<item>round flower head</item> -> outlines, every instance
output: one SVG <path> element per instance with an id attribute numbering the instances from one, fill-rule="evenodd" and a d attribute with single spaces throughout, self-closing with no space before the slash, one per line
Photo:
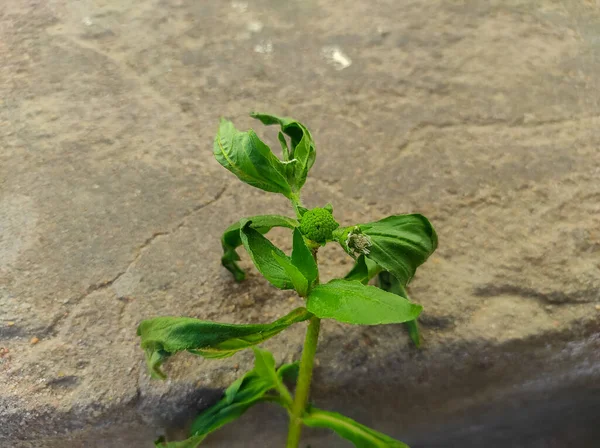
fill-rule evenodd
<path id="1" fill-rule="evenodd" d="M 332 232 L 340 226 L 335 220 L 329 210 L 324 208 L 315 208 L 305 212 L 300 221 L 300 231 L 306 238 L 319 244 L 323 244 L 332 239 Z"/>

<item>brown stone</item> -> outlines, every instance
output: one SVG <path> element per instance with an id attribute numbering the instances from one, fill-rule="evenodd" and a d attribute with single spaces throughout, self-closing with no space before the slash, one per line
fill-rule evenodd
<path id="1" fill-rule="evenodd" d="M 298 306 L 250 270 L 249 280 L 237 287 L 220 264 L 220 235 L 229 223 L 257 213 L 292 213 L 284 199 L 241 184 L 214 161 L 210 151 L 220 115 L 233 119 L 239 128 L 253 127 L 276 149 L 276 133 L 246 116 L 251 109 L 293 116 L 306 123 L 316 140 L 318 157 L 303 194 L 306 206 L 315 207 L 331 202 L 341 225 L 372 221 L 389 214 L 420 212 L 430 217 L 439 234 L 440 248 L 411 284 L 411 297 L 423 305 L 422 350 L 413 349 L 401 325 L 361 328 L 324 321 L 313 398 L 319 406 L 339 411 L 419 447 L 591 446 L 598 441 L 599 317 L 594 309 L 600 300 L 600 80 L 599 13 L 591 2 L 537 0 L 473 1 L 421 0 L 250 2 L 118 1 L 93 2 L 9 0 L 0 7 L 0 345 L 11 350 L 0 362 L 0 445 L 10 447 L 146 447 L 165 428 L 172 437 L 194 411 L 217 400 L 220 391 L 251 365 L 250 352 L 217 362 L 183 355 L 166 364 L 170 382 L 150 381 L 135 331 L 140 320 L 159 315 L 183 315 L 230 322 L 265 322 Z M 286 414 L 263 405 L 206 441 L 206 447 L 284 446 Z M 280 362 L 298 359 L 305 325 L 298 325 L 266 343 Z M 350 266 L 340 248 L 327 246 L 321 253 L 323 280 L 345 273 Z M 315 447 L 346 446 L 325 432 L 307 432 L 305 442 Z M 286 233 L 276 233 L 273 242 L 290 249 Z M 33 334 L 44 343 L 29 344 Z"/>

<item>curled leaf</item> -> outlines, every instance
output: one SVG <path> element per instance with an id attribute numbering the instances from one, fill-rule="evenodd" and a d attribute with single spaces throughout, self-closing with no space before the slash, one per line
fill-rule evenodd
<path id="1" fill-rule="evenodd" d="M 280 227 L 293 228 L 299 225 L 297 220 L 283 216 L 277 215 L 259 215 L 243 219 L 233 224 L 227 228 L 221 238 L 221 242 L 223 250 L 223 255 L 221 259 L 222 265 L 232 273 L 237 281 L 242 281 L 245 277 L 244 271 L 238 266 L 237 261 L 241 260 L 236 250 L 242 243 L 240 235 L 240 230 L 242 223 L 250 222 L 249 226 L 262 234 L 266 233 L 274 227 Z"/>
<path id="2" fill-rule="evenodd" d="M 274 155 L 266 144 L 260 140 L 254 131 L 240 132 L 234 127 L 233 123 L 222 118 L 214 142 L 213 154 L 218 162 L 244 182 L 257 188 L 270 192 L 280 193 L 289 198 L 292 194 L 292 190 L 287 178 L 287 170 L 285 164 Z"/>
<path id="3" fill-rule="evenodd" d="M 296 163 L 287 171 L 288 180 L 293 190 L 297 191 L 301 189 L 305 182 L 308 173 L 315 161 L 316 155 L 316 148 L 312 136 L 305 126 L 292 118 L 280 117 L 273 115 L 261 113 L 252 113 L 251 116 L 259 120 L 266 125 L 270 125 L 279 124 L 283 133 L 290 137 L 291 143 L 291 148 L 287 148 L 282 141 L 281 132 L 279 139 L 284 152 L 284 156 L 289 160 L 295 160 Z"/>
<path id="4" fill-rule="evenodd" d="M 160 368 L 164 361 L 177 352 L 186 351 L 208 358 L 222 358 L 230 356 L 240 350 L 259 344 L 272 337 L 291 325 L 308 319 L 312 315 L 304 308 L 298 308 L 287 315 L 269 324 L 225 324 L 184 317 L 159 317 L 142 321 L 138 328 L 137 333 L 141 338 L 141 345 L 145 352 L 147 363 L 152 377 L 162 379 L 166 377 Z"/>
<path id="5" fill-rule="evenodd" d="M 338 241 L 347 252 L 355 256 L 364 255 L 385 270 L 393 274 L 403 285 L 407 285 L 413 276 L 416 270 L 436 249 L 438 242 L 437 235 L 432 225 L 424 216 L 417 214 L 410 215 L 394 215 L 375 222 L 349 227 L 337 230 L 334 235 Z"/>
<path id="6" fill-rule="evenodd" d="M 236 419 L 257 403 L 266 401 L 278 403 L 285 406 L 291 399 L 287 390 L 275 370 L 273 356 L 265 350 L 255 349 L 255 368 L 231 384 L 226 390 L 221 400 L 198 415 L 192 424 L 190 432 L 192 436 L 204 436 L 218 429 L 229 422 Z M 279 370 L 288 371 L 293 365 L 282 365 Z M 273 393 L 267 394 L 272 391 L 284 393 L 278 395 Z"/>
<path id="7" fill-rule="evenodd" d="M 228 423 L 238 418 L 254 405 L 261 402 L 274 402 L 287 407 L 292 401 L 288 391 L 283 384 L 281 372 L 293 372 L 296 364 L 284 364 L 276 372 L 273 355 L 268 351 L 255 348 L 255 368 L 248 372 L 242 377 L 233 382 L 224 392 L 223 396 L 218 402 L 204 410 L 196 417 L 192 424 L 189 438 L 183 441 L 173 442 L 165 442 L 163 436 L 155 442 L 156 448 L 196 448 L 205 438 L 209 434 L 217 430 Z"/>
<path id="8" fill-rule="evenodd" d="M 288 259 L 284 252 L 275 246 L 259 232 L 251 227 L 251 220 L 241 224 L 240 237 L 245 248 L 257 269 L 270 283 L 280 289 L 293 289 L 294 283 L 288 274 L 286 268 L 279 263 L 277 259 Z"/>

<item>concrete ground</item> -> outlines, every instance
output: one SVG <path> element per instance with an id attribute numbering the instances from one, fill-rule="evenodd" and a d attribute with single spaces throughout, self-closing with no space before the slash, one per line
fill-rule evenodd
<path id="1" fill-rule="evenodd" d="M 400 213 L 419 212 L 429 216 L 439 233 L 440 248 L 411 283 L 411 296 L 426 307 L 422 319 L 423 349 L 412 348 L 402 326 L 360 327 L 324 322 L 313 400 L 322 407 L 340 411 L 418 447 L 593 447 L 599 438 L 600 349 L 600 4 L 593 0 L 418 0 L 339 1 L 309 0 L 188 1 L 184 0 L 9 0 L 0 4 L 0 387 L 0 446 L 9 448 L 98 447 L 150 448 L 154 436 L 166 431 L 176 437 L 192 413 L 219 398 L 219 391 L 251 365 L 249 352 L 216 362 L 181 354 L 167 365 L 168 382 L 149 380 L 134 330 L 141 319 L 162 315 L 184 315 L 230 322 L 266 322 L 301 304 L 300 300 L 269 286 L 244 259 L 250 278 L 238 286 L 221 266 L 219 236 L 228 224 L 251 214 L 291 212 L 283 199 L 243 185 L 217 164 L 210 153 L 219 116 L 229 117 L 241 129 L 252 126 L 275 146 L 275 133 L 246 116 L 252 110 L 292 116 L 306 123 L 317 141 L 317 159 L 303 196 L 308 207 L 333 202 L 337 219 L 346 225 Z M 277 447 L 285 437 L 285 415 L 261 406 L 207 440 L 206 447 Z M 299 358 L 304 326 L 298 325 L 265 344 L 281 362 Z M 327 247 L 322 257 L 324 278 L 344 273 L 351 265 L 340 249 Z M 324 431 L 305 433 L 311 448 L 347 446 Z M 278 232 L 273 241 L 288 248 L 287 234 Z"/>

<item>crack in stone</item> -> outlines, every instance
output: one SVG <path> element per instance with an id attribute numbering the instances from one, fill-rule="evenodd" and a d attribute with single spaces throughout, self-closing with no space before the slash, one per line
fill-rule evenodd
<path id="1" fill-rule="evenodd" d="M 128 264 L 125 270 L 119 272 L 111 279 L 99 283 L 93 284 L 87 287 L 86 292 L 69 301 L 76 305 L 80 303 L 93 293 L 111 287 L 137 263 L 144 253 L 158 238 L 172 235 L 182 228 L 190 217 L 195 213 L 215 203 L 221 199 L 229 187 L 225 185 L 215 196 L 215 197 L 207 202 L 200 204 L 187 211 L 183 216 L 178 224 L 174 226 L 171 230 L 155 232 L 143 242 L 140 246 L 136 248 L 134 257 Z M 53 319 L 44 332 L 47 335 L 55 331 L 57 327 L 66 317 L 69 313 L 62 313 Z M 125 303 L 120 312 L 121 317 L 126 308 L 127 303 Z"/>
<path id="2" fill-rule="evenodd" d="M 174 233 L 183 227 L 190 216 L 202 209 L 213 204 L 222 198 L 229 186 L 228 184 L 218 192 L 213 199 L 206 203 L 198 205 L 194 207 L 184 214 L 182 218 L 180 223 L 173 228 L 170 232 L 167 232 L 167 234 L 172 234 Z"/>

